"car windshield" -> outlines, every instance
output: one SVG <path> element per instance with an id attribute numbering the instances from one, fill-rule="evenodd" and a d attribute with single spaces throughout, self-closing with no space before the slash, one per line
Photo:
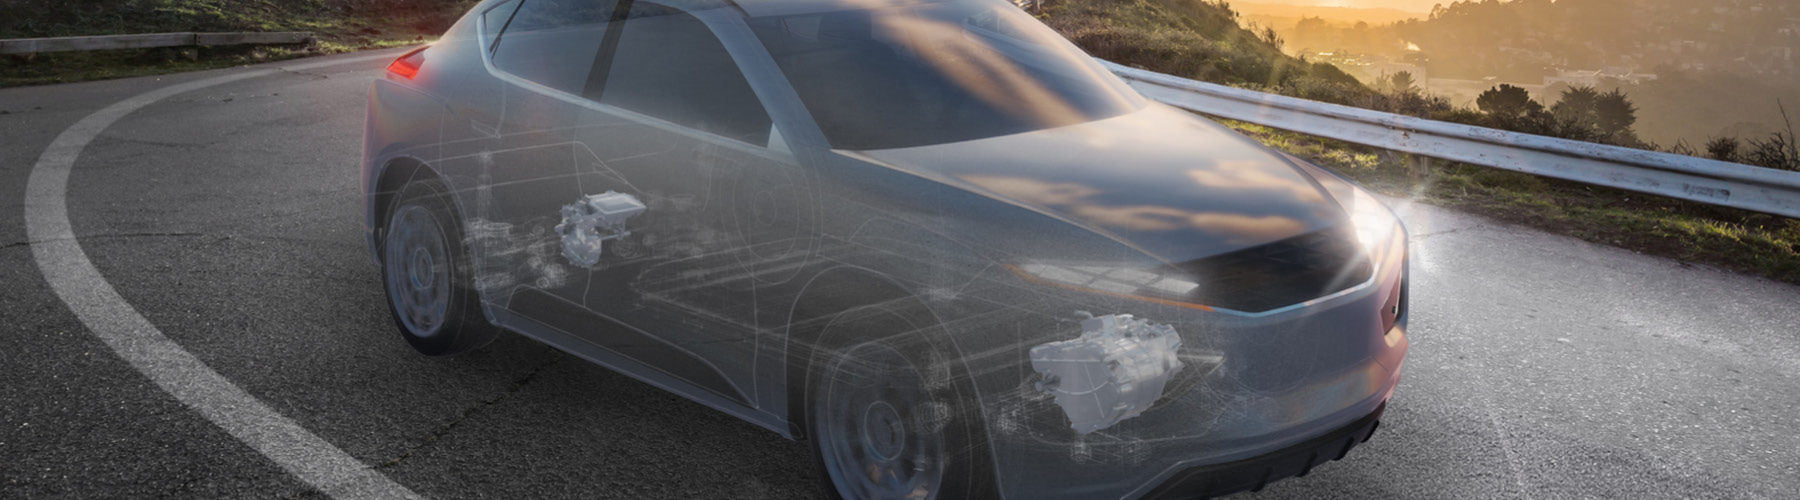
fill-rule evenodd
<path id="1" fill-rule="evenodd" d="M 1092 121 L 1125 113 L 1143 106 L 1136 94 L 1078 49 L 1021 10 L 1000 2 L 953 1 L 898 7 L 757 17 L 749 22 L 834 148 L 853 150 L 889 149 L 973 140 Z"/>

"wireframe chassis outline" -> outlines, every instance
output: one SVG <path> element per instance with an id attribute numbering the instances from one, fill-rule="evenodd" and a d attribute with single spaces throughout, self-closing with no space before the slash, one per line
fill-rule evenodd
<path id="1" fill-rule="evenodd" d="M 717 37 L 770 119 L 762 144 L 697 129 L 524 78 L 495 65 L 494 44 L 508 40 L 484 15 L 522 0 L 488 0 L 420 54 L 414 76 L 389 75 L 371 85 L 363 171 L 366 239 L 379 264 L 386 223 L 409 182 L 430 179 L 447 186 L 468 256 L 467 271 L 485 320 L 790 437 L 806 438 L 808 369 L 827 356 L 817 340 L 848 311 L 873 311 L 910 321 L 892 335 L 932 339 L 941 353 L 920 371 L 927 384 L 966 386 L 981 438 L 971 450 L 990 460 L 999 495 L 1010 498 L 1109 497 L 1226 493 L 1310 469 L 1318 457 L 1263 463 L 1325 435 L 1365 439 L 1396 385 L 1406 347 L 1406 232 L 1375 199 L 1333 174 L 1263 148 L 1210 121 L 1127 94 L 1133 108 L 1121 114 L 1033 131 L 911 147 L 868 150 L 836 149 L 749 23 L 761 7 L 791 16 L 856 9 L 855 3 L 811 0 L 748 8 L 724 1 L 666 2 Z M 1033 348 L 1091 338 L 1096 359 L 1170 360 L 1115 377 L 1107 415 L 1084 426 L 1058 392 L 1052 371 L 1032 363 Z M 1295 291 L 1278 272 L 1210 281 L 1180 272 L 1262 269 L 1290 260 L 1314 275 L 1303 285 L 1329 284 L 1329 290 Z M 1145 348 L 1152 336 L 1103 331 L 1087 321 L 1121 318 L 1178 333 L 1174 347 Z M 1225 489 L 1176 485 L 1220 464 L 1256 465 L 1212 475 L 1263 474 L 1261 479 Z M 1128 402 L 1138 381 L 1156 383 L 1156 392 Z M 1208 297 L 1245 307 L 1210 306 L 1183 294 Z M 1005 8 L 1005 2 L 949 2 Z M 1266 285 L 1239 290 L 1216 283 Z"/>

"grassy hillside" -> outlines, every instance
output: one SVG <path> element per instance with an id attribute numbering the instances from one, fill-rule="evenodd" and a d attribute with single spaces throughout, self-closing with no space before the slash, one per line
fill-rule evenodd
<path id="1" fill-rule="evenodd" d="M 0 15 L 0 39 L 174 32 L 285 31 L 313 31 L 319 42 L 306 47 L 225 47 L 202 50 L 189 48 L 50 53 L 0 58 L 0 87 L 123 77 L 230 66 L 260 61 L 419 43 L 436 37 L 477 0 L 4 0 L 6 15 Z"/>
<path id="2" fill-rule="evenodd" d="M 1047 23 L 1096 56 L 1120 63 L 1208 81 L 1269 86 L 1295 85 L 1304 79 L 1356 85 L 1355 79 L 1327 64 L 1312 64 L 1286 56 L 1275 46 L 1239 26 L 1238 15 L 1223 4 L 1198 0 L 1173 1 L 1159 0 L 1068 0 L 1047 3 L 1042 12 Z"/>
<path id="3" fill-rule="evenodd" d="M 1282 52 L 1279 38 L 1271 31 L 1253 32 L 1240 26 L 1240 16 L 1224 0 L 1048 0 L 1038 17 L 1094 56 L 1126 65 L 1199 80 L 1327 102 L 1424 117 L 1451 110 L 1448 102 L 1417 93 L 1378 93 L 1333 65 L 1291 57 Z"/>
<path id="4" fill-rule="evenodd" d="M 333 39 L 353 40 L 386 34 L 423 34 L 440 33 L 476 0 L 43 0 L 8 0 L 9 15 L 0 16 L 0 38 L 16 38 L 194 31 L 318 31 Z M 26 12 L 32 15 L 14 15 Z"/>

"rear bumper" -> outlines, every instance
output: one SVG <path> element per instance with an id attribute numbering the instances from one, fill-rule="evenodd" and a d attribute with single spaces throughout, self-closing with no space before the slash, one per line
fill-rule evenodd
<path id="1" fill-rule="evenodd" d="M 1349 424 L 1320 436 L 1259 456 L 1231 462 L 1206 465 L 1181 470 L 1142 497 L 1147 500 L 1205 499 L 1243 491 L 1259 491 L 1270 482 L 1289 477 L 1304 477 L 1314 466 L 1344 458 L 1355 446 L 1368 440 L 1378 427 L 1386 404 L 1384 401 L 1375 411 Z"/>

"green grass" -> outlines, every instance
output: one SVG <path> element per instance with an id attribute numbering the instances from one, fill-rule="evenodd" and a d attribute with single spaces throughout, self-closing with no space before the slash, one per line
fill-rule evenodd
<path id="1" fill-rule="evenodd" d="M 417 44 L 435 40 L 474 0 L 420 0 L 412 3 L 398 0 L 16 0 L 25 4 L 20 11 L 36 13 L 31 16 L 0 16 L 0 38 L 24 38 L 174 32 L 313 31 L 318 40 L 306 46 L 241 46 L 206 48 L 169 48 L 47 53 L 28 55 L 0 56 L 0 87 L 49 84 L 201 70 L 301 57 Z"/>
<path id="2" fill-rule="evenodd" d="M 1404 155 L 1240 122 L 1224 121 L 1227 125 L 1268 145 L 1325 166 L 1383 194 L 1464 210 L 1507 222 L 1659 256 L 1700 263 L 1800 285 L 1800 220 L 1653 196 L 1472 165 L 1434 161 L 1423 167 L 1411 166 Z"/>
<path id="3" fill-rule="evenodd" d="M 1212 0 L 1062 0 L 1045 3 L 1039 18 L 1093 55 L 1125 65 L 1148 68 L 1174 75 L 1229 84 L 1269 87 L 1311 85 L 1343 85 L 1360 88 L 1356 80 L 1329 64 L 1314 64 L 1284 55 L 1280 49 L 1239 27 L 1237 13 Z"/>
<path id="4" fill-rule="evenodd" d="M 259 47 L 229 51 L 204 51 L 193 49 L 157 49 L 47 54 L 28 64 L 14 64 L 0 75 L 0 88 L 122 78 L 213 69 L 304 57 L 410 45 L 431 41 L 436 38 L 415 37 L 368 41 L 364 43 L 350 44 L 325 41 L 305 48 Z"/>

